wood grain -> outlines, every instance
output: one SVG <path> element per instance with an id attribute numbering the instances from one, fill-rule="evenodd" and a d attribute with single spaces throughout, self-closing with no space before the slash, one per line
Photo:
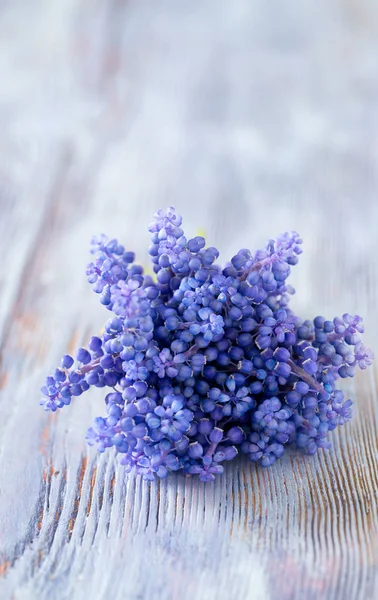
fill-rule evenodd
<path id="1" fill-rule="evenodd" d="M 268 471 L 242 460 L 227 466 L 225 475 L 210 486 L 177 476 L 151 485 L 123 472 L 113 453 L 100 457 L 85 445 L 84 434 L 93 417 L 102 413 L 102 395 L 95 392 L 56 415 L 46 415 L 38 409 L 39 385 L 69 347 L 73 350 L 101 327 L 106 316 L 85 282 L 86 251 L 92 234 L 102 231 L 121 238 L 146 264 L 148 235 L 145 227 L 155 209 L 173 204 L 182 212 L 189 235 L 201 227 L 225 260 L 239 247 L 255 247 L 286 228 L 299 230 L 305 241 L 305 253 L 292 278 L 299 292 L 293 303 L 300 315 L 359 313 L 366 317 L 366 341 L 377 348 L 378 253 L 378 152 L 377 5 L 369 0 L 311 0 L 307 3 L 246 1 L 100 0 L 14 1 L 0 3 L 0 240 L 0 351 L 0 596 L 1 600 L 70 599 L 223 600 L 375 599 L 378 594 L 378 451 L 377 366 L 344 387 L 355 400 L 356 418 L 334 437 L 334 448 L 313 458 L 290 454 Z"/>

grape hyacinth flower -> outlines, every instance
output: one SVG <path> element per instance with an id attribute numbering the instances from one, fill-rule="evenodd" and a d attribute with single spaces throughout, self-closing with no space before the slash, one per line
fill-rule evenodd
<path id="1" fill-rule="evenodd" d="M 363 370 L 372 365 L 373 353 L 362 343 L 363 324 L 360 316 L 345 314 L 330 321 L 318 315 L 314 320 L 302 320 L 289 309 L 289 298 L 295 291 L 286 281 L 302 250 L 302 240 L 296 232 L 285 233 L 256 253 L 242 248 L 223 269 L 216 261 L 219 254 L 215 247 L 207 247 L 203 237 L 185 238 L 181 218 L 171 206 L 166 212 L 159 210 L 149 228 L 151 239 L 149 250 L 155 276 L 144 275 L 143 268 L 135 263 L 135 255 L 116 241 L 102 235 L 92 240 L 93 261 L 87 267 L 87 279 L 112 317 L 106 321 L 103 335 L 90 338 L 87 348 L 79 348 L 74 358 L 67 354 L 42 388 L 44 409 L 53 412 L 68 405 L 91 387 L 109 388 L 105 398 L 105 414 L 96 418 L 85 439 L 101 453 L 114 446 L 127 472 L 134 471 L 147 480 L 166 477 L 171 472 L 180 471 L 207 483 L 223 472 L 223 464 L 241 452 L 264 467 L 271 466 L 291 446 L 310 454 L 330 447 L 329 434 L 352 417 L 352 403 L 337 386 L 337 380 L 354 376 L 357 367 Z"/>

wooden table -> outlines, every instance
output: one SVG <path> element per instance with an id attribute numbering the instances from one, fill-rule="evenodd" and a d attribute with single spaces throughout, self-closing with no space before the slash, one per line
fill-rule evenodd
<path id="1" fill-rule="evenodd" d="M 38 408 L 40 386 L 67 349 L 72 351 L 99 330 L 107 316 L 84 279 L 91 235 L 102 231 L 120 238 L 147 263 L 148 224 L 155 209 L 173 204 L 182 212 L 189 236 L 203 228 L 210 243 L 220 248 L 224 262 L 240 247 L 259 247 L 265 239 L 289 228 L 301 232 L 306 253 L 291 277 L 299 292 L 293 303 L 299 315 L 358 313 L 365 316 L 367 344 L 378 346 L 378 71 L 377 4 L 372 0 L 295 1 L 217 0 L 182 2 L 178 0 L 4 0 L 0 6 L 0 270 L 1 393 L 0 410 L 0 599 L 43 599 L 250 600 L 373 599 L 378 597 L 378 513 L 377 366 L 343 387 L 356 400 L 355 419 L 333 437 L 334 448 L 313 458 L 293 453 L 267 471 L 243 460 L 228 465 L 225 475 L 209 486 L 177 476 L 151 485 L 133 476 L 126 476 L 112 452 L 100 457 L 85 445 L 84 435 L 94 416 L 103 413 L 101 392 L 77 399 L 69 409 L 50 416 Z"/>

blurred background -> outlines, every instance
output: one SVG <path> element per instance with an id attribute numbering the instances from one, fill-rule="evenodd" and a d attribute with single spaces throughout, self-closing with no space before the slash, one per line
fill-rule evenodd
<path id="1" fill-rule="evenodd" d="M 15 254 L 12 274 L 23 263 L 22 251 L 30 252 L 34 242 L 48 253 L 53 239 L 55 252 L 61 252 L 55 264 L 41 274 L 44 280 L 58 279 L 62 257 L 75 254 L 78 262 L 69 267 L 74 280 L 85 265 L 89 236 L 100 231 L 120 237 L 129 248 L 137 248 L 140 260 L 147 261 L 148 224 L 155 209 L 174 204 L 183 214 L 189 235 L 203 228 L 210 244 L 219 247 L 223 261 L 242 246 L 255 248 L 284 229 L 298 229 L 305 240 L 305 253 L 301 269 L 301 302 L 305 311 L 313 304 L 328 310 L 337 309 L 323 291 L 319 275 L 328 290 L 342 291 L 350 285 L 351 269 L 355 283 L 361 276 L 361 256 L 373 250 L 378 219 L 377 185 L 378 133 L 378 6 L 374 0 L 311 0 L 305 1 L 214 0 L 183 2 L 175 0 L 13 0 L 0 2 L 0 168 L 1 244 L 4 252 Z M 56 247 L 69 229 L 69 247 Z M 321 263 L 315 278 L 311 275 L 311 262 Z M 340 263 L 349 265 L 348 274 L 340 272 Z M 1 293 L 11 295 L 12 282 Z"/>
<path id="2" fill-rule="evenodd" d="M 40 544 L 54 532 L 38 514 L 45 464 L 53 460 L 58 473 L 68 464 L 72 474 L 80 471 L 80 457 L 87 452 L 84 439 L 86 428 L 103 407 L 101 393 L 91 402 L 78 403 L 53 422 L 38 411 L 38 387 L 66 350 L 73 350 L 99 329 L 107 316 L 87 285 L 84 274 L 91 235 L 103 232 L 122 241 L 143 264 L 147 263 L 148 225 L 155 211 L 173 204 L 183 216 L 188 237 L 204 231 L 209 245 L 218 246 L 224 263 L 241 247 L 257 248 L 283 230 L 298 230 L 304 239 L 304 253 L 291 278 L 298 292 L 292 304 L 303 318 L 323 314 L 328 318 L 347 312 L 364 315 L 367 325 L 366 342 L 377 349 L 378 151 L 378 5 L 376 0 L 149 0 L 0 0 L 0 316 L 1 366 L 0 513 L 0 576 L 22 555 L 40 526 Z M 343 598 L 349 596 L 348 564 L 336 547 L 333 565 L 339 565 L 345 587 Z M 39 579 L 41 598 L 50 597 L 45 576 L 57 567 L 53 560 Z M 263 528 L 268 554 L 278 529 L 274 521 Z M 15 576 L 27 581 L 29 571 L 19 561 Z M 365 439 L 364 423 L 356 420 L 355 439 Z M 67 485 L 73 499 L 77 493 L 75 474 Z M 290 538 L 300 563 L 302 555 L 297 539 Z M 99 464 L 114 470 L 112 457 Z M 13 452 L 14 440 L 23 437 L 18 452 Z M 311 569 L 314 554 L 305 546 Z M 17 481 L 17 502 L 12 502 Z M 91 453 L 89 467 L 97 460 Z M 298 521 L 294 513 L 293 532 Z"/>

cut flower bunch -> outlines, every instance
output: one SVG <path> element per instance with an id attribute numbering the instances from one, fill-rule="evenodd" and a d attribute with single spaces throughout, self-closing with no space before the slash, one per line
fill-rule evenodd
<path id="1" fill-rule="evenodd" d="M 244 248 L 223 268 L 216 263 L 219 253 L 215 247 L 206 247 L 204 237 L 185 238 L 181 218 L 171 206 L 166 212 L 159 210 L 149 228 L 152 238 L 149 250 L 155 276 L 143 274 L 143 268 L 134 262 L 135 256 L 116 241 L 102 235 L 92 241 L 93 262 L 88 265 L 87 276 L 101 302 L 111 313 L 101 337 L 91 337 L 87 348 L 80 348 L 74 358 L 66 354 L 52 376 L 46 378 L 41 405 L 50 412 L 69 404 L 92 386 L 110 388 L 105 397 L 105 415 L 96 419 L 87 434 L 87 441 L 101 452 L 114 445 L 128 471 L 134 470 L 148 480 L 166 477 L 171 471 L 181 471 L 187 475 L 198 475 L 201 481 L 210 481 L 223 471 L 222 463 L 232 459 L 240 452 L 268 468 L 292 445 L 309 454 L 330 446 L 327 434 L 351 418 L 351 403 L 336 386 L 338 378 L 354 377 L 356 367 L 364 369 L 371 364 L 374 354 L 360 342 L 363 325 L 360 317 L 346 314 L 331 321 L 319 316 L 312 321 L 299 319 L 289 308 L 289 295 L 295 291 L 287 282 L 291 267 L 297 263 L 302 241 L 296 232 L 287 233 L 268 242 L 265 249 L 252 253 Z"/>

